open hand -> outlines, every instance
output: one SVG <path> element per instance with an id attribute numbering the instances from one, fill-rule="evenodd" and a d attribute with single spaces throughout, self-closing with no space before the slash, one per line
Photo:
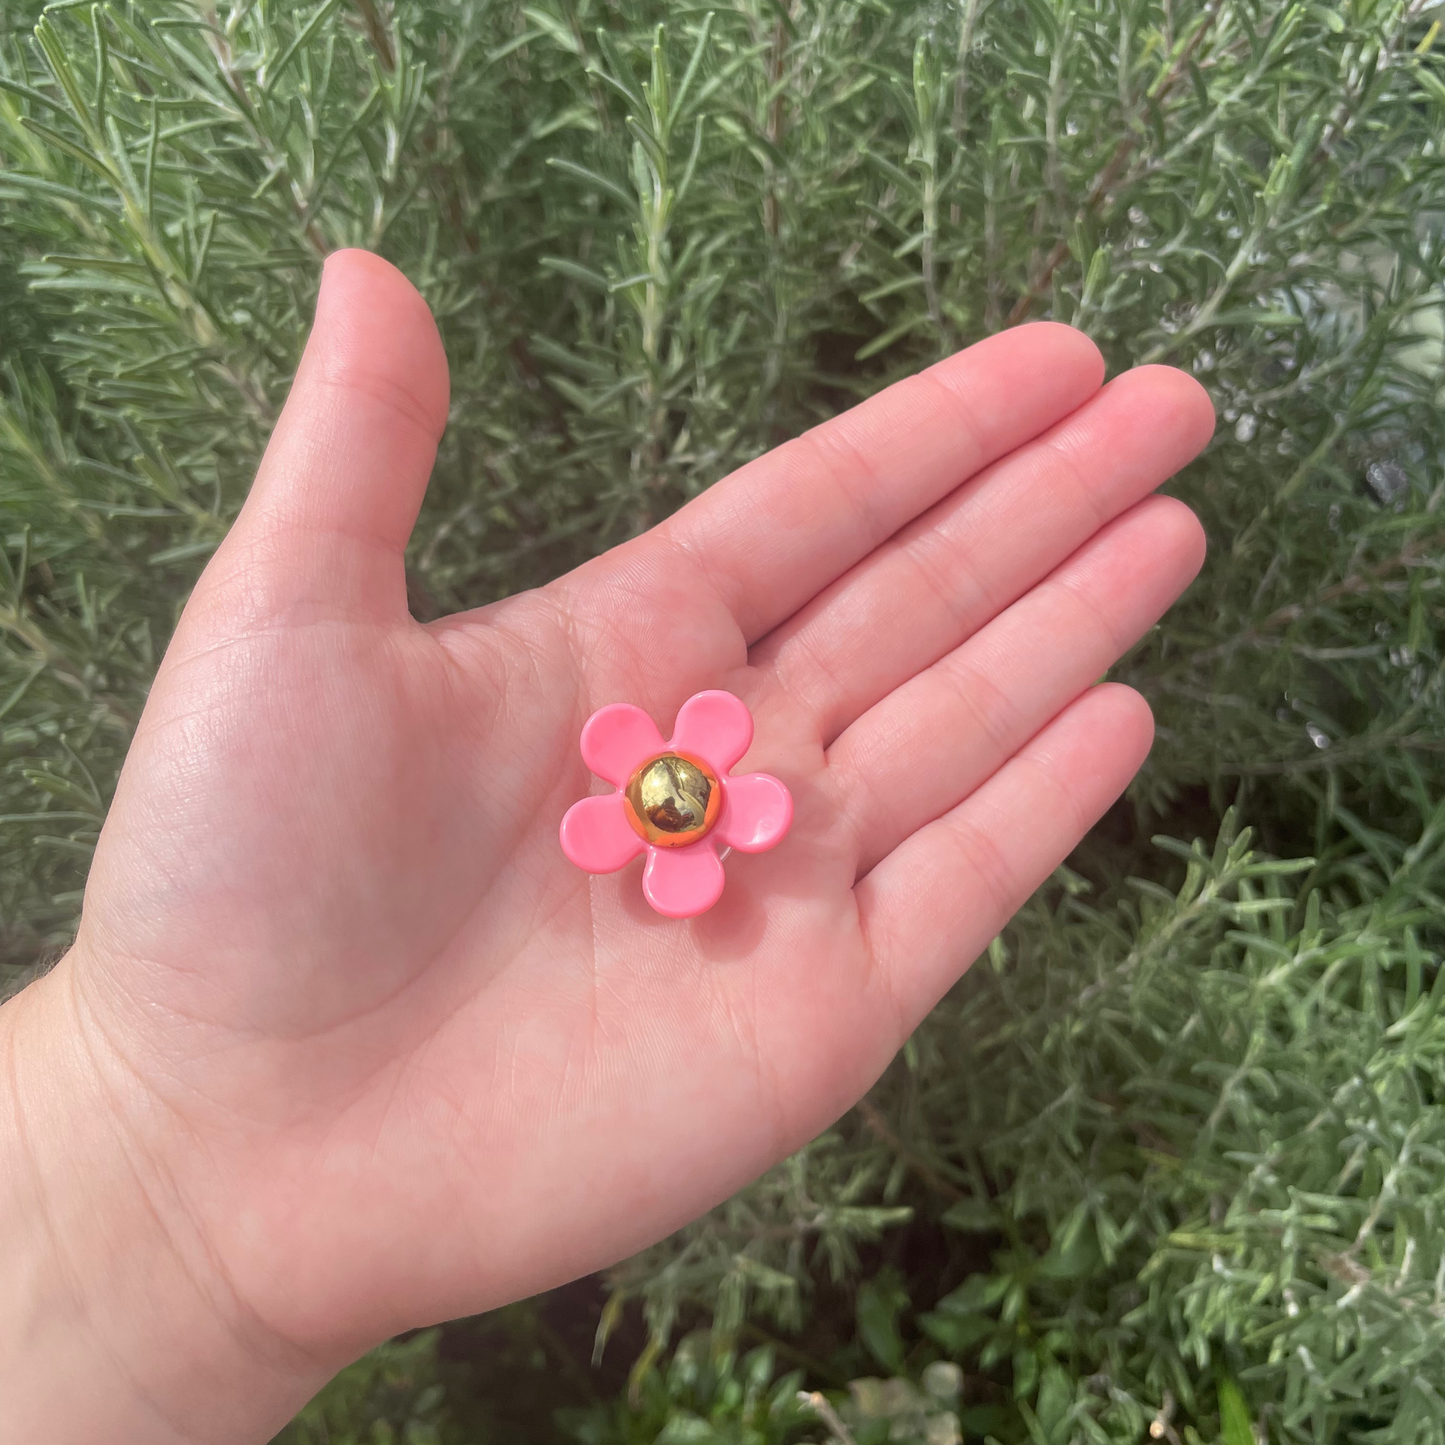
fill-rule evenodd
<path id="1" fill-rule="evenodd" d="M 1198 570 L 1204 537 L 1184 505 L 1148 494 L 1206 443 L 1214 418 L 1204 391 L 1179 371 L 1143 367 L 1101 388 L 1102 360 L 1085 336 L 1057 324 L 1029 325 L 986 340 L 741 469 L 656 528 L 542 589 L 425 626 L 407 615 L 402 558 L 448 412 L 447 363 L 426 306 L 396 270 L 363 252 L 330 258 L 313 336 L 249 501 L 199 583 L 157 677 L 98 848 L 76 948 L 6 1009 L 24 1207 L 47 1221 L 47 1303 L 29 1314 L 32 1339 L 63 1304 L 96 1344 L 97 1440 L 254 1440 L 281 1422 L 330 1370 L 390 1332 L 500 1304 L 618 1260 L 698 1215 L 826 1126 L 865 1092 L 924 1014 L 1126 785 L 1148 750 L 1152 721 L 1136 693 L 1096 681 L 1152 624 Z M 582 722 L 603 703 L 635 702 L 668 734 L 680 703 L 703 688 L 732 690 L 753 709 L 756 740 L 737 771 L 776 774 L 796 802 L 794 829 L 774 852 L 730 857 L 721 902 L 688 922 L 659 917 L 641 897 L 639 865 L 594 879 L 565 861 L 557 824 L 592 783 L 577 749 Z M 25 1413 L 36 1439 L 54 1414 Z"/>

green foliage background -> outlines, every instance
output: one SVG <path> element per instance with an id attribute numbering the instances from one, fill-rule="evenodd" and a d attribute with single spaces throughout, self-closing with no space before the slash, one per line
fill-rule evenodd
<path id="1" fill-rule="evenodd" d="M 342 1375 L 286 1432 L 289 1441 L 876 1442 L 1445 1442 L 1445 748 L 1441 320 L 1445 72 L 1427 0 L 735 0 L 708 8 L 678 0 L 109 0 L 7 0 L 0 25 L 0 962 L 12 987 L 70 937 L 92 844 L 153 669 L 192 581 L 237 509 L 296 364 L 325 252 L 348 243 L 378 248 L 412 275 L 438 314 L 453 369 L 454 412 L 410 559 L 413 607 L 424 618 L 534 584 L 647 525 L 741 462 L 948 350 L 1033 315 L 1083 326 L 1118 370 L 1148 360 L 1188 366 L 1212 389 L 1222 422 L 1210 452 L 1174 484 L 1206 520 L 1212 557 L 1192 593 L 1116 671 L 1155 705 L 1160 740 L 1139 784 L 925 1024 L 869 1099 L 834 1130 L 690 1229 L 587 1286 L 387 1346 Z"/>

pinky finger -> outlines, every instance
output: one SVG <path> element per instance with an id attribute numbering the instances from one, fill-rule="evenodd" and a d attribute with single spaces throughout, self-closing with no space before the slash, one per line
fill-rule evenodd
<path id="1" fill-rule="evenodd" d="M 1145 701 L 1128 687 L 1104 683 L 1081 696 L 963 802 L 904 841 L 856 885 L 855 896 L 874 961 L 876 983 L 900 1014 L 905 1031 L 910 1031 L 1123 791 L 1146 757 L 1153 738 L 1152 716 Z"/>

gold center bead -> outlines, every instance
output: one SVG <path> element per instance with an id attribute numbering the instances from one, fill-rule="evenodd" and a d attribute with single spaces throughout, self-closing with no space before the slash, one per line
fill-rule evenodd
<path id="1" fill-rule="evenodd" d="M 629 823 L 648 843 L 663 847 L 682 847 L 694 843 L 711 831 L 720 810 L 723 792 L 713 771 L 698 758 L 670 752 L 644 763 L 631 777 L 624 792 Z"/>

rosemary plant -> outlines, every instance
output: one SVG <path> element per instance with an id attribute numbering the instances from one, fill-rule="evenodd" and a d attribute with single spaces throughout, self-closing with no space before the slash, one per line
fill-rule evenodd
<path id="1" fill-rule="evenodd" d="M 1197 587 L 1117 671 L 1155 704 L 1160 743 L 1133 794 L 937 1011 L 858 1112 L 726 1206 L 613 1274 L 598 1341 L 642 1315 L 631 1382 L 613 1401 L 534 1314 L 507 1316 L 544 1403 L 525 1428 L 587 1441 L 985 1438 L 1008 1442 L 1445 1442 L 1445 974 L 1445 651 L 1441 382 L 1445 89 L 1435 5 L 1424 0 L 1000 0 L 425 0 L 7 0 L 0 24 L 0 962 L 11 987 L 67 944 L 94 839 L 155 666 L 190 585 L 238 509 L 299 356 L 324 254 L 343 244 L 380 249 L 413 277 L 437 313 L 452 365 L 454 411 L 409 560 L 413 609 L 426 618 L 531 585 L 644 528 L 741 462 L 937 356 L 1001 327 L 1048 315 L 1088 330 L 1116 370 L 1160 360 L 1192 369 L 1215 395 L 1222 426 L 1211 450 L 1175 486 L 1206 519 L 1213 555 Z M 446 1337 L 424 1336 L 358 1366 L 291 1428 L 296 1439 L 491 1439 L 501 1375 L 448 1376 Z"/>

